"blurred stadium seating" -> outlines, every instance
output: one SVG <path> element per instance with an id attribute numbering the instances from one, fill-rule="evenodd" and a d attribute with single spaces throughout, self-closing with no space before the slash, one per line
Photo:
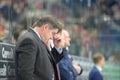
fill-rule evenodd
<path id="1" fill-rule="evenodd" d="M 19 38 L 19 37 L 28 27 L 32 26 L 33 22 L 38 18 L 38 16 L 48 15 L 52 15 L 63 21 L 67 30 L 69 30 L 72 39 L 70 49 L 69 49 L 71 54 L 74 55 L 75 60 L 82 65 L 84 69 L 84 73 L 79 78 L 82 80 L 87 80 L 88 73 L 91 68 L 93 65 L 92 60 L 91 62 L 91 57 L 95 52 L 99 52 L 103 53 L 107 61 L 105 66 L 103 70 L 103 74 L 105 78 L 105 80 L 119 80 L 120 78 L 120 67 L 119 69 L 120 63 L 120 0 L 15 0 L 13 3 L 13 0 L 0 0 L 0 42 L 5 43 L 15 44 Z M 0 68 L 2 66 L 3 68 L 3 64 L 0 64 Z"/>

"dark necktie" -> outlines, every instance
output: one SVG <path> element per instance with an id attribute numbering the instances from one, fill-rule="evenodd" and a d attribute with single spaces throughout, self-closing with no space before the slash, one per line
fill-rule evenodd
<path id="1" fill-rule="evenodd" d="M 58 74 L 58 79 L 61 80 L 60 75 L 59 67 L 57 63 L 56 65 Z"/>
<path id="2" fill-rule="evenodd" d="M 54 76 L 53 74 L 54 77 L 54 80 L 60 80 L 60 76 L 58 64 L 55 63 L 55 60 L 52 54 L 45 43 L 42 41 L 46 48 L 49 54 L 48 55 L 49 58 L 53 66 L 54 71 L 53 69 Z"/>

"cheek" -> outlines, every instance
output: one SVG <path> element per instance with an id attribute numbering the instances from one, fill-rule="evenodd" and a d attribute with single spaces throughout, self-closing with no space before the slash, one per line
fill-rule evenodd
<path id="1" fill-rule="evenodd" d="M 105 60 L 104 59 L 103 64 L 105 64 Z"/>
<path id="2" fill-rule="evenodd" d="M 104 64 L 104 61 L 102 59 L 101 64 Z"/>
<path id="3" fill-rule="evenodd" d="M 46 32 L 48 33 L 48 36 L 50 36 L 52 32 L 50 31 Z"/>
<path id="4" fill-rule="evenodd" d="M 48 35 L 48 36 L 53 38 L 53 35 L 51 31 Z"/>
<path id="5" fill-rule="evenodd" d="M 69 43 L 69 39 L 67 39 L 68 44 Z"/>
<path id="6" fill-rule="evenodd" d="M 45 36 L 47 36 L 47 38 L 50 38 L 50 34 L 51 33 L 47 32 L 46 31 Z"/>

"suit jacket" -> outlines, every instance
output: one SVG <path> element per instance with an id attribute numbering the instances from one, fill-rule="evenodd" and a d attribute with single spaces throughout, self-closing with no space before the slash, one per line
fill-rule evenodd
<path id="1" fill-rule="evenodd" d="M 103 80 L 103 78 L 101 74 L 97 68 L 98 67 L 94 66 L 91 71 L 89 75 L 89 80 Z"/>
<path id="2" fill-rule="evenodd" d="M 65 49 L 63 49 L 63 54 L 64 56 L 58 64 L 59 64 L 59 68 L 60 72 L 61 80 L 76 80 L 77 75 L 79 74 L 73 66 L 72 63 L 73 60 L 71 56 L 67 50 Z M 81 72 L 80 75 L 82 72 L 81 70 Z"/>
<path id="3" fill-rule="evenodd" d="M 15 52 L 16 54 L 15 58 L 16 64 L 16 74 L 17 80 L 52 80 L 54 76 L 55 80 L 59 80 L 58 78 L 58 74 L 56 66 L 57 61 L 55 59 L 51 53 L 48 49 L 47 47 L 38 36 L 32 29 L 29 29 L 28 32 L 25 33 L 18 42 L 16 46 Z"/>

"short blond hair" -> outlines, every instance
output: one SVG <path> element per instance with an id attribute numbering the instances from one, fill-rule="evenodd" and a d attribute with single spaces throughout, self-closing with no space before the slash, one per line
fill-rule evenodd
<path id="1" fill-rule="evenodd" d="M 93 55 L 93 62 L 96 64 L 100 62 L 104 57 L 101 53 L 97 53 Z"/>

